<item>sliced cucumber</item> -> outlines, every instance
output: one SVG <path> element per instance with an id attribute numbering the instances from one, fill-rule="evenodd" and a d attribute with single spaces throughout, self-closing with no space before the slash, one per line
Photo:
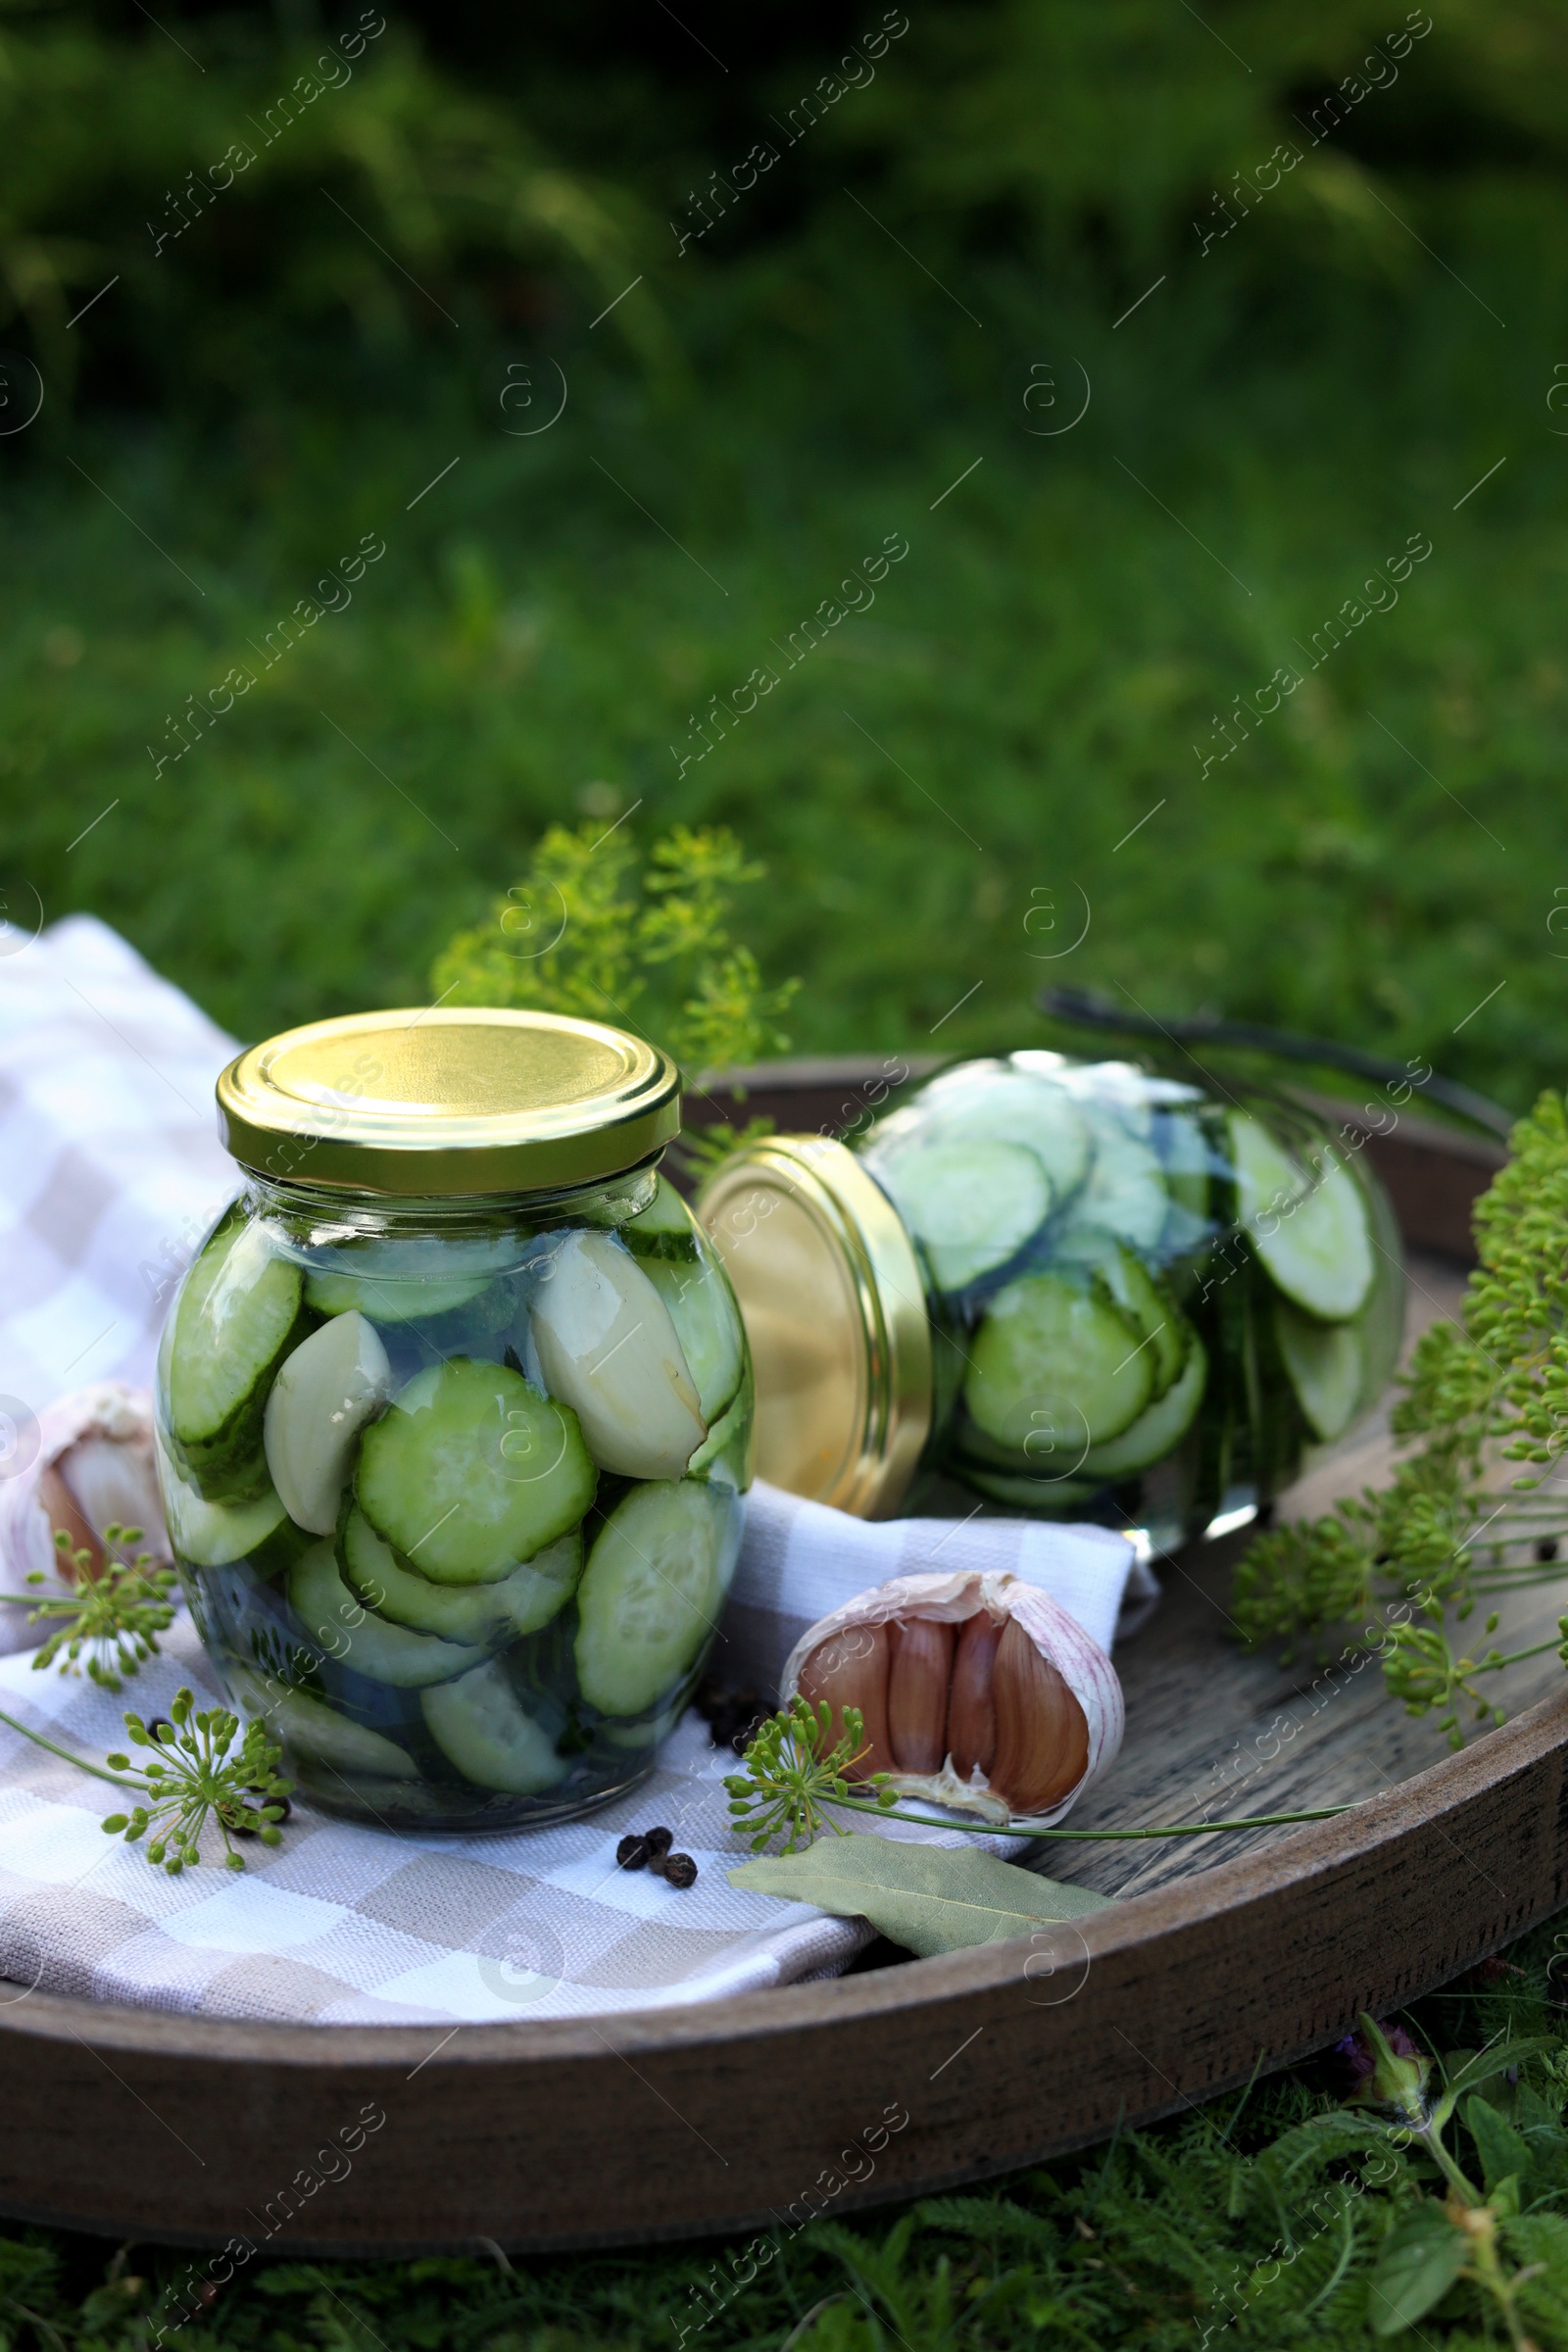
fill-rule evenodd
<path id="1" fill-rule="evenodd" d="M 1154 1384 L 1153 1350 L 1099 1279 L 1067 1268 L 1024 1276 L 998 1293 L 988 1303 L 973 1345 L 962 1395 L 971 1418 L 986 1435 L 1036 1459 L 1077 1457 L 1085 1446 L 1099 1446 L 1130 1426 L 1150 1403 Z"/>
<path id="2" fill-rule="evenodd" d="M 491 1643 L 536 1631 L 558 1613 L 573 1590 L 581 1568 L 583 1547 L 580 1529 L 561 1538 L 499 1583 L 466 1587 L 441 1586 L 409 1568 L 356 1508 L 347 1521 L 342 1545 L 343 1572 L 359 1598 L 390 1622 L 459 1642 Z"/>
<path id="3" fill-rule="evenodd" d="M 1055 1200 L 1065 1199 L 1083 1180 L 1091 1158 L 1091 1137 L 1085 1118 L 1066 1091 L 1050 1077 L 995 1066 L 977 1071 L 960 1070 L 935 1082 L 925 1091 L 911 1123 L 915 1134 L 947 1143 L 992 1141 L 1020 1145 L 1030 1151 L 1041 1164 Z M 893 1148 L 899 1130 L 890 1120 L 889 1147 Z"/>
<path id="4" fill-rule="evenodd" d="M 1177 1380 L 1187 1359 L 1192 1330 L 1170 1294 L 1151 1276 L 1141 1260 L 1124 1245 L 1095 1229 L 1075 1226 L 1063 1237 L 1061 1255 L 1088 1264 L 1102 1277 L 1117 1305 L 1134 1320 L 1154 1360 L 1154 1381 L 1151 1404 L 1161 1398 Z"/>
<path id="5" fill-rule="evenodd" d="M 642 1269 L 661 1296 L 668 1311 L 698 1396 L 701 1414 L 710 1429 L 733 1401 L 740 1387 L 747 1360 L 744 1329 L 726 1275 L 709 1258 L 696 1257 L 684 1263 L 656 1258 L 643 1259 Z"/>
<path id="6" fill-rule="evenodd" d="M 1107 1480 L 1123 1478 L 1150 1467 L 1165 1457 L 1185 1436 L 1201 1404 L 1207 1378 L 1207 1355 L 1196 1332 L 1191 1338 L 1183 1371 L 1175 1383 L 1121 1435 L 1091 1450 L 1081 1464 L 1083 1475 Z"/>
<path id="7" fill-rule="evenodd" d="M 628 1249 L 641 1260 L 662 1260 L 688 1265 L 700 1256 L 692 1214 L 669 1179 L 661 1173 L 656 1178 L 655 1200 L 647 1209 L 616 1228 Z"/>
<path id="8" fill-rule="evenodd" d="M 264 1416 L 265 1452 L 272 1483 L 295 1523 L 310 1532 L 325 1536 L 335 1531 L 340 1500 L 361 1430 L 390 1399 L 395 1385 L 385 1349 L 373 1326 L 358 1310 L 349 1309 L 316 1331 L 287 1356 L 273 1382 Z"/>
<path id="9" fill-rule="evenodd" d="M 739 1539 L 740 1511 L 736 1497 L 722 1485 L 688 1479 L 637 1488 L 623 1498 L 599 1532 L 577 1593 L 576 1670 L 581 1692 L 590 1705 L 610 1716 L 632 1717 L 652 1708 L 688 1668 L 715 1630 Z"/>
<path id="10" fill-rule="evenodd" d="M 372 1614 L 343 1581 L 330 1543 L 315 1544 L 293 1567 L 288 1582 L 289 1601 L 311 1636 L 332 1660 L 367 1678 L 396 1688 L 421 1688 L 455 1678 L 483 1661 L 483 1648 L 456 1644 L 382 1620 Z"/>
<path id="11" fill-rule="evenodd" d="M 1317 1438 L 1328 1443 L 1341 1437 L 1355 1418 L 1366 1384 L 1367 1364 L 1363 1333 L 1357 1324 L 1325 1325 L 1301 1315 L 1283 1298 L 1274 1300 L 1274 1322 L 1281 1357 L 1307 1424 Z"/>
<path id="12" fill-rule="evenodd" d="M 1157 1155 L 1152 1149 L 1129 1134 L 1114 1114 L 1099 1105 L 1089 1105 L 1088 1114 L 1095 1138 L 1095 1163 L 1073 1208 L 1073 1221 L 1108 1231 L 1140 1250 L 1152 1250 L 1159 1239 L 1169 1208 L 1169 1197 Z"/>
<path id="13" fill-rule="evenodd" d="M 508 1366 L 455 1356 L 415 1376 L 385 1415 L 365 1432 L 356 1481 L 357 1501 L 373 1528 L 422 1575 L 441 1585 L 496 1584 L 579 1522 L 592 1502 L 597 1477 L 574 1413 L 541 1395 Z"/>
<path id="14" fill-rule="evenodd" d="M 174 1550 L 189 1567 L 212 1568 L 243 1559 L 284 1523 L 287 1514 L 280 1496 L 270 1488 L 260 1497 L 235 1504 L 209 1501 L 182 1477 L 160 1440 L 156 1442 L 156 1458 L 165 1519 Z"/>
<path id="15" fill-rule="evenodd" d="M 224 1673 L 236 1703 L 267 1722 L 287 1747 L 341 1773 L 399 1780 L 415 1780 L 420 1777 L 415 1760 L 391 1740 L 353 1721 L 314 1697 L 229 1664 Z"/>
<path id="16" fill-rule="evenodd" d="M 739 1394 L 727 1412 L 711 1426 L 709 1437 L 692 1458 L 687 1475 L 704 1477 L 722 1482 L 738 1492 L 746 1492 L 753 1480 L 755 1384 L 753 1370 L 748 1357 Z"/>
<path id="17" fill-rule="evenodd" d="M 963 1481 L 989 1498 L 1012 1507 L 1059 1512 L 1080 1507 L 1100 1492 L 1099 1483 L 1070 1477 L 1056 1480 L 963 1466 Z"/>
<path id="18" fill-rule="evenodd" d="M 357 1309 L 372 1321 L 392 1325 L 446 1314 L 476 1299 L 496 1274 L 521 1263 L 528 1248 L 525 1236 L 445 1238 L 427 1235 L 405 1239 L 368 1241 L 341 1245 L 328 1267 L 311 1268 L 305 1279 L 305 1301 L 318 1312 L 333 1316 Z"/>
<path id="19" fill-rule="evenodd" d="M 559 1755 L 549 1733 L 523 1710 L 501 1663 L 491 1659 L 457 1681 L 424 1692 L 420 1706 L 430 1734 L 444 1754 L 469 1782 L 486 1788 L 522 1795 L 537 1793 L 558 1784 L 570 1770 L 569 1762 Z"/>
<path id="20" fill-rule="evenodd" d="M 1359 1311 L 1371 1287 L 1374 1270 L 1372 1238 L 1358 1184 L 1348 1166 L 1324 1145 L 1317 1167 L 1308 1168 L 1287 1152 L 1258 1118 L 1235 1111 L 1228 1124 L 1236 1174 L 1239 1218 L 1251 1246 L 1279 1292 L 1319 1322 L 1345 1321 Z"/>
<path id="21" fill-rule="evenodd" d="M 262 1417 L 270 1382 L 293 1336 L 301 1300 L 300 1269 L 275 1251 L 264 1227 L 238 1217 L 220 1226 L 190 1269 L 175 1311 L 169 1359 L 169 1400 L 171 1433 L 189 1466 L 199 1473 L 206 1463 L 224 1463 L 259 1452 Z"/>
<path id="22" fill-rule="evenodd" d="M 589 1452 L 601 1468 L 634 1478 L 678 1479 L 707 1434 L 696 1389 L 668 1309 L 648 1275 L 625 1248 L 610 1233 L 577 1229 L 562 1241 L 530 1301 L 530 1323 L 547 1388 L 576 1413 Z"/>
<path id="23" fill-rule="evenodd" d="M 890 1152 L 878 1161 L 878 1170 L 906 1223 L 923 1244 L 938 1287 L 945 1292 L 957 1292 L 1011 1258 L 1047 1219 L 1053 1200 L 1052 1186 L 1034 1150 L 1017 1143 L 977 1136 L 974 1140 L 931 1141 Z"/>

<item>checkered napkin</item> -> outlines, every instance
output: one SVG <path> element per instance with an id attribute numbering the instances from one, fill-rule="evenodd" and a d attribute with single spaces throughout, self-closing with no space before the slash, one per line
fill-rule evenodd
<path id="1" fill-rule="evenodd" d="M 118 1795 L 0 1722 L 0 1976 L 26 1986 L 184 2013 L 323 2023 L 460 2023 L 592 2015 L 681 2004 L 839 1972 L 871 1937 L 867 1927 L 728 1886 L 726 1871 L 744 1852 L 730 1833 L 722 1776 L 735 1762 L 690 1714 L 636 1794 L 579 1822 L 524 1832 L 445 1838 L 339 1823 L 300 1804 L 278 1849 L 250 1848 L 243 1876 L 215 1868 L 221 1842 L 209 1831 L 204 1867 L 173 1880 L 97 1826 Z M 232 1044 L 101 923 L 74 916 L 30 941 L 0 926 L 0 1438 L 63 1390 L 112 1376 L 145 1384 L 172 1283 L 235 1179 L 214 1132 L 211 1086 Z M 1044 1586 L 1107 1648 L 1125 1596 L 1145 1606 L 1153 1586 L 1120 1537 L 1005 1521 L 863 1523 L 760 1486 L 749 1499 L 747 1531 L 713 1672 L 770 1697 L 798 1633 L 864 1587 L 911 1570 L 1008 1569 Z M 182 1615 L 133 1688 L 117 1697 L 14 1654 L 0 1659 L 0 1709 L 67 1747 L 97 1757 L 123 1743 L 122 1707 L 165 1713 L 180 1684 L 218 1695 L 192 1628 Z M 614 1866 L 618 1838 L 661 1821 L 700 1868 L 688 1890 Z M 958 1844 L 967 1835 L 886 1824 L 884 1834 Z"/>

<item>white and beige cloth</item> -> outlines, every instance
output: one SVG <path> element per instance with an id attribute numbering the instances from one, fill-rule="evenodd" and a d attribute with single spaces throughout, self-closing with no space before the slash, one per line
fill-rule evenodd
<path id="1" fill-rule="evenodd" d="M 0 1722 L 0 2002 L 29 1987 L 181 2013 L 285 2021 L 458 2024 L 673 2006 L 842 1971 L 870 1938 L 864 1925 L 729 1886 L 726 1871 L 745 1851 L 730 1833 L 722 1777 L 736 1762 L 690 1714 L 637 1792 L 581 1821 L 531 1831 L 450 1838 L 368 1829 L 298 1806 L 279 1849 L 250 1845 L 243 1875 L 207 1865 L 173 1879 L 99 1829 L 117 1794 Z M 74 916 L 31 938 L 0 926 L 0 1475 L 26 1450 L 30 1420 L 61 1392 L 110 1377 L 145 1384 L 172 1285 L 236 1179 L 216 1136 L 212 1087 L 234 1045 L 105 925 Z M 760 1487 L 749 1500 L 746 1538 L 712 1670 L 719 1680 L 772 1696 L 783 1661 L 804 1628 L 865 1586 L 919 1569 L 1009 1569 L 1048 1590 L 1104 1647 L 1153 1592 L 1125 1540 L 1102 1531 L 986 1519 L 864 1523 Z M 122 1708 L 164 1713 L 181 1683 L 216 1696 L 216 1685 L 186 1617 L 119 1698 L 80 1679 L 35 1670 L 26 1648 L 0 1659 L 0 1711 L 95 1759 L 123 1741 Z M 661 1821 L 700 1868 L 690 1890 L 614 1865 L 618 1838 Z M 0 1647 L 39 1639 L 19 1608 L 4 1607 Z M 956 1842 L 960 1834 L 886 1826 L 886 1833 Z"/>

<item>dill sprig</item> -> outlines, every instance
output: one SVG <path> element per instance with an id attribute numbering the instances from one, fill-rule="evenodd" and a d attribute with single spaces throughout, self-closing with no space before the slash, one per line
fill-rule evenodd
<path id="1" fill-rule="evenodd" d="M 199 1839 L 209 1819 L 216 1821 L 223 1838 L 226 1867 L 243 1871 L 245 1859 L 234 1850 L 230 1838 L 255 1836 L 270 1847 L 278 1844 L 293 1784 L 276 1773 L 281 1750 L 259 1720 L 241 1728 L 238 1717 L 220 1706 L 197 1712 L 192 1690 L 180 1689 L 166 1718 L 151 1726 L 129 1711 L 122 1718 L 132 1747 L 151 1750 L 151 1761 L 139 1766 L 125 1753 L 110 1753 L 102 1766 L 71 1751 L 2 1710 L 0 1720 L 49 1753 L 140 1799 L 129 1811 L 111 1814 L 100 1823 L 104 1832 L 135 1844 L 152 1833 L 146 1851 L 147 1862 L 173 1877 L 200 1862 Z"/>
<path id="2" fill-rule="evenodd" d="M 1237 1570 L 1233 1615 L 1250 1645 L 1285 1642 L 1354 1617 L 1377 1619 L 1360 1641 L 1381 1650 L 1388 1686 L 1413 1715 L 1440 1708 L 1450 1746 L 1462 1746 L 1461 1713 L 1499 1723 L 1503 1713 L 1475 1682 L 1557 1643 L 1512 1653 L 1462 1654 L 1449 1633 L 1489 1597 L 1564 1576 L 1555 1554 L 1568 1536 L 1568 1494 L 1555 1490 L 1553 1469 L 1568 1444 L 1568 1101 L 1548 1091 L 1512 1132 L 1511 1156 L 1473 1212 L 1479 1261 L 1467 1284 L 1461 1326 L 1438 1322 L 1419 1340 L 1392 1420 L 1395 1435 L 1413 1444 L 1388 1487 L 1342 1499 L 1330 1515 L 1271 1532 L 1254 1543 Z M 1499 1492 L 1493 1482 L 1501 1461 L 1534 1464 Z"/>
<path id="3" fill-rule="evenodd" d="M 29 1603 L 26 1595 L 0 1593 L 0 1600 L 29 1607 L 28 1623 L 58 1618 L 66 1621 L 41 1643 L 33 1658 L 34 1670 L 44 1670 L 64 1654 L 61 1672 L 78 1672 L 84 1651 L 87 1677 L 113 1692 L 158 1649 L 157 1636 L 172 1624 L 176 1609 L 170 1597 L 177 1581 L 173 1570 L 155 1567 L 148 1553 L 125 1556 L 142 1539 L 142 1530 L 112 1524 L 104 1530 L 105 1561 L 100 1574 L 91 1574 L 91 1554 L 84 1548 L 72 1551 L 69 1535 L 58 1530 L 54 1541 L 75 1582 L 71 1592 L 47 1595 Z M 36 1586 L 45 1581 L 41 1571 L 33 1571 L 25 1581 Z"/>
<path id="4" fill-rule="evenodd" d="M 848 1705 L 842 1710 L 843 1734 L 833 1739 L 831 1710 L 824 1700 L 813 1707 L 799 1693 L 760 1727 L 742 1758 L 744 1772 L 725 1778 L 733 1829 L 761 1853 L 775 1836 L 783 1836 L 785 1854 L 807 1846 L 826 1829 L 841 1837 L 850 1833 L 830 1815 L 840 1810 L 981 1836 L 1005 1836 L 1032 1841 L 1133 1841 L 1300 1824 L 1333 1817 L 1351 1808 L 1340 1806 L 1223 1821 L 1154 1826 L 1131 1830 L 1081 1831 L 1016 1827 L 1011 1824 L 910 1812 L 900 1807 L 892 1777 L 879 1771 L 852 1783 L 846 1776 L 867 1754 L 861 1711 Z"/>
<path id="5" fill-rule="evenodd" d="M 242 1729 L 236 1716 L 221 1706 L 196 1712 L 192 1691 L 182 1688 L 154 1736 L 139 1716 L 127 1712 L 124 1722 L 132 1746 L 152 1749 L 152 1762 L 138 1769 L 124 1754 L 110 1754 L 105 1761 L 114 1772 L 131 1775 L 120 1785 L 141 1788 L 145 1799 L 128 1814 L 109 1815 L 101 1825 L 106 1834 L 122 1835 L 129 1844 L 153 1831 L 146 1859 L 173 1876 L 200 1861 L 199 1837 L 209 1817 L 216 1821 L 223 1838 L 226 1867 L 242 1871 L 245 1863 L 230 1842 L 231 1833 L 258 1836 L 264 1844 L 276 1846 L 292 1783 L 277 1776 L 280 1748 L 258 1719 Z"/>

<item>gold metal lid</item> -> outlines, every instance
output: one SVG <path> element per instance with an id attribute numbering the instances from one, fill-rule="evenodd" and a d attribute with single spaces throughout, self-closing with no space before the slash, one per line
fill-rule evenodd
<path id="1" fill-rule="evenodd" d="M 896 1511 L 929 1434 L 932 1409 L 932 1354 L 921 1274 L 910 1240 L 890 1201 L 855 1156 L 836 1140 L 804 1135 L 768 1137 L 724 1165 L 704 1190 L 697 1206 L 739 1299 L 750 1345 L 757 1390 L 755 1432 L 757 1474 L 783 1489 L 868 1519 Z"/>
<path id="2" fill-rule="evenodd" d="M 540 1011 L 436 1007 L 342 1016 L 286 1032 L 241 1054 L 220 1075 L 217 1088 L 220 1139 L 243 1167 L 274 1180 L 337 1186 L 380 1194 L 427 1197 L 546 1191 L 612 1177 L 648 1160 L 680 1130 L 680 1073 L 666 1055 L 644 1041 L 610 1026 Z"/>

